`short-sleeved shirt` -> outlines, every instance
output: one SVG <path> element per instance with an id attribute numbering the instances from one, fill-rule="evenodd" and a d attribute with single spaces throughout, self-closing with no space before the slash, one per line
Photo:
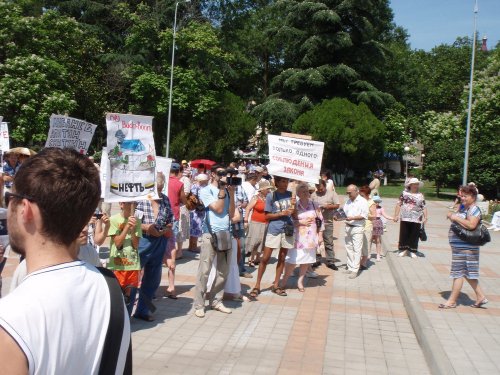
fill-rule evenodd
<path id="1" fill-rule="evenodd" d="M 179 221 L 180 215 L 180 196 L 181 192 L 184 188 L 184 184 L 175 176 L 169 176 L 168 192 L 168 196 L 173 212 L 175 220 Z"/>
<path id="2" fill-rule="evenodd" d="M 229 195 L 227 191 L 225 193 L 224 207 L 222 213 L 218 214 L 209 208 L 210 204 L 217 202 L 220 190 L 211 184 L 203 188 L 199 192 L 199 196 L 203 203 L 206 209 L 208 214 L 208 218 L 203 221 L 202 230 L 203 233 L 209 233 L 206 221 L 209 220 L 211 231 L 214 233 L 222 231 L 228 231 L 230 227 L 229 216 Z"/>
<path id="3" fill-rule="evenodd" d="M 373 221 L 368 219 L 366 220 L 365 221 L 365 230 L 370 231 L 374 230 L 373 229 Z M 370 209 L 374 204 L 376 208 L 376 204 L 372 199 L 368 199 L 370 200 L 367 200 L 368 206 L 368 215 L 370 215 Z"/>
<path id="4" fill-rule="evenodd" d="M 160 198 L 158 201 L 159 204 L 157 216 L 155 218 L 152 203 L 148 200 L 139 201 L 135 209 L 143 212 L 143 216 L 141 220 L 142 224 L 155 224 L 155 226 L 158 231 L 165 230 L 167 225 L 173 223 L 174 218 L 172 209 L 168 198 L 165 194 L 161 193 Z"/>
<path id="5" fill-rule="evenodd" d="M 265 213 L 278 213 L 285 210 L 289 209 L 291 206 L 291 200 L 292 194 L 289 190 L 283 193 L 275 192 L 268 194 L 266 198 Z M 273 235 L 277 235 L 283 233 L 286 223 L 292 224 L 292 219 L 288 216 L 285 217 L 282 217 L 269 221 L 268 228 L 268 233 Z"/>
<path id="6" fill-rule="evenodd" d="M 110 221 L 109 236 L 112 237 L 110 249 L 110 256 L 108 266 L 109 269 L 117 271 L 126 271 L 139 270 L 141 269 L 140 260 L 137 249 L 132 246 L 132 234 L 127 233 L 121 249 L 118 249 L 114 242 L 113 237 L 120 234 L 128 220 L 128 218 L 123 217 L 122 213 L 119 213 L 110 217 Z M 142 237 L 141 220 L 137 219 L 136 223 L 135 234 L 138 237 Z"/>
<path id="7" fill-rule="evenodd" d="M 316 207 L 320 207 L 327 204 L 331 204 L 335 205 L 340 203 L 339 197 L 335 191 L 330 191 L 326 190 L 324 195 L 318 195 L 317 192 L 313 193 L 311 197 Z M 330 209 L 325 209 L 321 208 L 321 210 L 325 223 L 333 223 L 334 210 Z"/>
<path id="8" fill-rule="evenodd" d="M 369 213 L 367 200 L 360 195 L 358 195 L 354 200 L 348 199 L 344 205 L 343 209 L 344 209 L 345 214 L 349 217 L 361 216 L 364 218 L 362 220 L 358 220 L 346 221 L 346 224 L 352 226 L 365 227 L 365 222 L 368 217 L 368 213 Z"/>
<path id="9" fill-rule="evenodd" d="M 17 165 L 13 167 L 6 161 L 3 166 L 3 173 L 11 177 L 14 177 L 20 165 L 19 164 L 15 164 Z M 11 181 L 6 181 L 5 183 L 5 187 L 10 188 L 12 187 L 13 182 Z"/>
<path id="10" fill-rule="evenodd" d="M 411 193 L 405 190 L 401 195 L 399 199 L 400 211 L 400 217 L 402 221 L 418 223 L 422 222 L 423 212 L 426 204 L 424 196 L 422 193 Z"/>

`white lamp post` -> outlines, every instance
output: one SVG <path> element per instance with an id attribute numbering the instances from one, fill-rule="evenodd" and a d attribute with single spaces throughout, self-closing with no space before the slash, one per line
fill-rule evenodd
<path id="1" fill-rule="evenodd" d="M 477 23 L 478 5 L 477 0 L 475 0 L 474 13 L 474 25 L 473 42 L 471 62 L 471 68 L 469 88 L 468 107 L 467 115 L 466 136 L 465 146 L 464 165 L 462 185 L 466 185 L 468 177 L 468 168 L 469 150 L 470 136 L 471 116 L 472 104 L 473 86 L 474 72 L 475 52 L 476 48 L 477 28 Z"/>
<path id="2" fill-rule="evenodd" d="M 177 16 L 178 6 L 181 2 L 188 3 L 192 0 L 185 0 L 181 1 L 177 1 L 175 5 L 174 20 L 173 30 L 172 53 L 171 65 L 170 82 L 169 101 L 168 118 L 167 127 L 166 150 L 166 157 L 168 158 L 169 154 L 170 136 L 171 121 L 172 105 L 173 78 L 174 67 L 175 51 L 176 32 L 177 24 Z"/>
<path id="3" fill-rule="evenodd" d="M 405 172 L 405 178 L 409 177 L 408 176 L 408 152 L 410 151 L 410 147 L 406 146 L 404 147 L 406 163 Z"/>

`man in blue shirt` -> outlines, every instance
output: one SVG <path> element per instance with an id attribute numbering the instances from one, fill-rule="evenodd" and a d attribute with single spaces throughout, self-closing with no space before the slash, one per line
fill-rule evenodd
<path id="1" fill-rule="evenodd" d="M 283 177 L 275 176 L 275 182 L 277 190 L 273 193 L 267 195 L 265 207 L 266 219 L 269 223 L 262 255 L 258 270 L 257 281 L 249 296 L 254 298 L 258 296 L 260 292 L 260 286 L 261 280 L 274 249 L 279 249 L 278 260 L 276 268 L 276 274 L 274 283 L 271 290 L 278 295 L 283 296 L 287 296 L 286 292 L 279 287 L 279 282 L 283 270 L 288 249 L 293 248 L 294 244 L 293 233 L 293 224 L 291 216 L 295 208 L 295 198 L 292 197 L 292 193 L 287 190 L 289 180 Z"/>
<path id="2" fill-rule="evenodd" d="M 194 302 L 195 316 L 202 318 L 205 316 L 205 297 L 207 290 L 207 282 L 215 255 L 217 255 L 216 274 L 214 282 L 210 292 L 210 305 L 212 309 L 228 314 L 233 312 L 222 304 L 222 300 L 223 292 L 229 271 L 231 259 L 231 249 L 224 251 L 217 251 L 212 244 L 212 234 L 230 231 L 230 218 L 234 217 L 235 209 L 235 188 L 226 184 L 225 169 L 219 165 L 214 165 L 211 169 L 211 183 L 199 191 L 199 196 L 205 207 L 207 214 L 202 226 L 202 241 L 197 279 L 194 294 Z"/>

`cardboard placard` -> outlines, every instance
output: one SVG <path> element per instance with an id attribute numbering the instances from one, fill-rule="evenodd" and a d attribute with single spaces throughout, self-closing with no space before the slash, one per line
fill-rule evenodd
<path id="1" fill-rule="evenodd" d="M 320 176 L 321 166 L 324 147 L 324 143 L 310 140 L 274 135 L 268 135 L 269 153 L 270 164 L 268 166 L 269 174 L 312 183 L 318 183 Z"/>
<path id="2" fill-rule="evenodd" d="M 52 114 L 50 118 L 50 127 L 45 147 L 72 148 L 82 154 L 86 154 L 90 145 L 94 133 L 97 126 L 91 123 L 79 119 L 73 118 L 63 115 L 56 115 Z"/>

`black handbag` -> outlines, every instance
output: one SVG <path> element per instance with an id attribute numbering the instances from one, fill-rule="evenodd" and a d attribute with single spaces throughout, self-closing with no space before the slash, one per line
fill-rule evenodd
<path id="1" fill-rule="evenodd" d="M 454 222 L 451 225 L 451 229 L 455 235 L 463 241 L 475 246 L 482 246 L 491 241 L 491 237 L 489 232 L 487 228 L 483 225 L 481 221 L 474 230 L 469 230 Z"/>
<path id="2" fill-rule="evenodd" d="M 419 234 L 420 241 L 427 241 L 427 235 L 425 229 L 425 225 L 423 224 L 422 223 Z"/>

